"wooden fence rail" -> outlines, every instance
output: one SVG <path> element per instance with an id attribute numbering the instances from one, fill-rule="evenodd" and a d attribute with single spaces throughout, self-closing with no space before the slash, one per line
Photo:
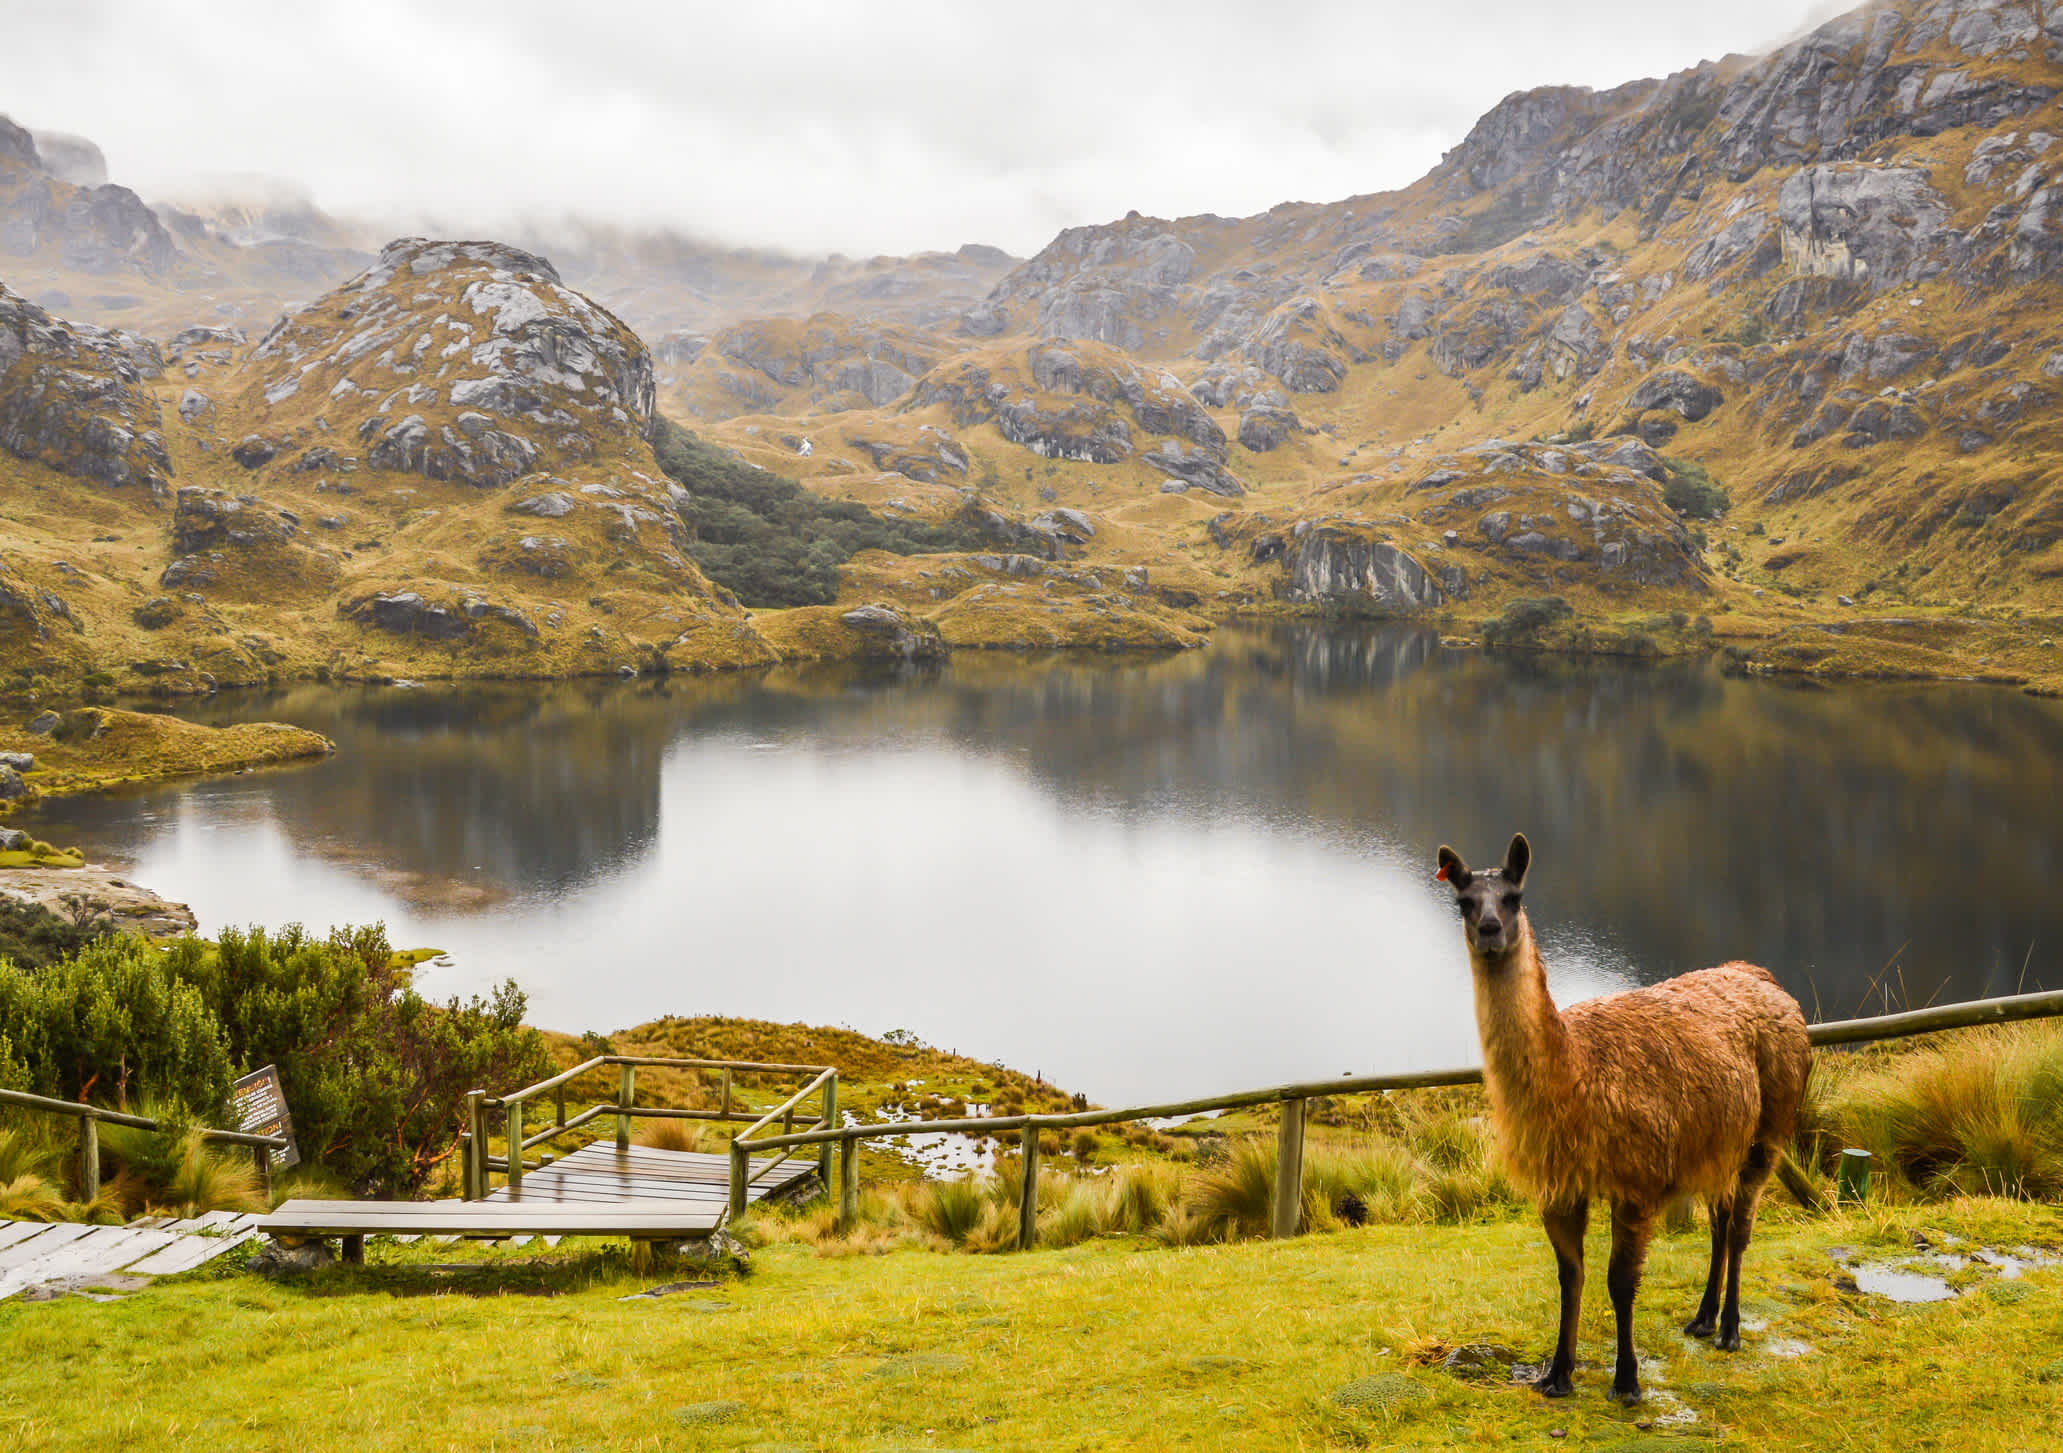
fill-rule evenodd
<path id="1" fill-rule="evenodd" d="M 1057 1113 L 824 1127 L 763 1137 L 757 1135 L 778 1112 L 763 1118 L 732 1141 L 731 1200 L 734 1214 L 742 1213 L 746 1194 L 743 1168 L 754 1152 L 822 1146 L 825 1185 L 829 1184 L 829 1153 L 832 1143 L 839 1145 L 839 1226 L 849 1231 L 857 1213 L 859 1141 L 934 1132 L 990 1136 L 1021 1130 L 1022 1178 L 1017 1247 L 1029 1250 L 1036 1242 L 1038 1136 L 1043 1132 L 1281 1103 L 1285 1107 L 1278 1136 L 1276 1186 L 1270 1230 L 1277 1237 L 1293 1236 L 1300 1230 L 1304 1121 L 1310 1099 L 1336 1095 L 1481 1083 L 1480 1066 L 1298 1083 L 1157 1105 Z M 1808 1029 L 1815 1047 L 1874 1042 L 1952 1029 L 2063 1015 L 2063 991 L 2049 991 L 1948 1005 L 1881 1016 L 1815 1024 Z"/>
<path id="2" fill-rule="evenodd" d="M 91 1200 L 100 1192 L 101 1174 L 98 1125 L 108 1123 L 151 1131 L 160 1130 L 160 1122 L 152 1118 L 13 1090 L 0 1089 L 0 1104 L 78 1119 L 79 1123 L 79 1178 L 82 1200 Z M 288 1148 L 287 1138 L 249 1134 L 244 1132 L 202 1127 L 197 1132 L 204 1142 L 251 1147 L 261 1185 L 270 1188 L 271 1152 Z"/>
<path id="3" fill-rule="evenodd" d="M 837 1125 L 837 1070 L 829 1066 L 606 1054 L 597 1056 L 535 1084 L 498 1097 L 476 1089 L 466 1096 L 466 1130 L 461 1134 L 462 1199 L 479 1200 L 489 1195 L 491 1173 L 502 1172 L 509 1187 L 519 1195 L 524 1173 L 548 1163 L 548 1159 L 528 1160 L 526 1153 L 604 1116 L 614 1116 L 616 1149 L 628 1152 L 633 1119 L 681 1119 L 744 1124 L 756 1130 L 777 1119 L 792 1131 L 799 1103 L 813 1093 L 822 1094 L 820 1111 L 805 1127 L 816 1131 Z M 685 1109 L 636 1104 L 636 1070 L 642 1067 L 721 1071 L 719 1108 Z M 734 1108 L 734 1075 L 812 1076 L 804 1087 L 771 1112 Z M 616 1097 L 567 1115 L 566 1086 L 586 1074 L 611 1067 L 618 1069 Z M 534 1134 L 525 1134 L 526 1105 L 549 1091 L 552 1096 L 553 1120 Z M 507 1151 L 502 1157 L 491 1156 L 487 1112 L 494 1109 L 505 1111 Z M 832 1152 L 828 1143 L 819 1154 L 819 1176 L 826 1187 L 830 1184 Z M 731 1194 L 745 1194 L 734 1163 Z M 785 1152 L 774 1164 L 790 1158 Z"/>

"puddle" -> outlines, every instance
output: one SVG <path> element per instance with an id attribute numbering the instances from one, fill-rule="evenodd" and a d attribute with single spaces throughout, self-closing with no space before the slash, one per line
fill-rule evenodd
<path id="1" fill-rule="evenodd" d="M 1206 1120 L 1218 1118 L 1227 1112 L 1221 1109 L 1215 1109 L 1176 1115 L 1145 1118 L 1142 1123 L 1156 1130 L 1164 1132 L 1196 1120 Z"/>
<path id="2" fill-rule="evenodd" d="M 1847 1263 L 1847 1275 L 1837 1276 L 1835 1286 L 1908 1304 L 1948 1301 L 1976 1286 L 1995 1286 L 2000 1281 L 2015 1280 L 2031 1269 L 2058 1264 L 2059 1256 L 2033 1247 L 2021 1246 L 2008 1251 L 1979 1247 L 1968 1252 L 1924 1250 L 1912 1255 L 1871 1262 L 1856 1261 L 1852 1248 L 1829 1248 L 1835 1260 Z M 1962 1286 L 1951 1285 L 1950 1276 L 1974 1267 L 1986 1268 L 1997 1276 Z M 1959 1239 L 1941 1236 L 1942 1244 L 1961 1244 Z"/>
<path id="3" fill-rule="evenodd" d="M 954 1180 L 971 1173 L 983 1178 L 993 1173 L 999 1146 L 997 1138 L 956 1132 L 931 1132 L 874 1139 L 873 1145 L 905 1160 L 931 1179 Z M 867 1123 L 896 1123 L 930 1118 L 899 1105 L 882 1107 L 876 1122 L 863 1122 L 849 1111 L 842 1116 L 847 1127 Z M 985 1114 L 987 1107 L 969 1105 L 970 1118 Z"/>

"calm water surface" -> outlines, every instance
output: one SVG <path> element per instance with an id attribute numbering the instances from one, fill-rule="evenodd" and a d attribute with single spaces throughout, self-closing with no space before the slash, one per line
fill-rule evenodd
<path id="1" fill-rule="evenodd" d="M 2000 690 L 1930 686 L 1814 688 L 1724 679 L 1709 668 L 1483 658 L 1412 630 L 1315 628 L 1223 633 L 1210 651 L 1147 661 L 964 656 L 937 674 L 902 676 L 837 668 L 620 684 L 291 690 L 226 698 L 193 713 L 206 720 L 286 719 L 329 734 L 340 751 L 319 764 L 60 804 L 26 823 L 194 906 L 205 932 L 240 923 L 386 921 L 396 942 L 447 949 L 423 986 L 435 994 L 473 993 L 511 975 L 529 990 L 535 1023 L 608 1031 L 665 1014 L 717 1013 L 912 1031 L 935 1044 L 1031 1070 L 1107 1104 L 1336 1074 L 1475 1062 L 1467 967 L 1447 890 L 1430 879 L 1440 842 L 1490 862 L 1517 828 L 1536 848 L 1528 902 L 1563 1000 L 1744 956 L 1765 963 L 1821 1015 L 2062 985 L 2063 707 Z"/>

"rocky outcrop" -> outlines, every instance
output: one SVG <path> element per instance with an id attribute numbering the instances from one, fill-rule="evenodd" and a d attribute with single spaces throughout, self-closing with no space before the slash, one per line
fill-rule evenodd
<path id="1" fill-rule="evenodd" d="M 649 353 L 633 332 L 585 296 L 563 286 L 549 261 L 503 244 L 405 239 L 388 245 L 374 266 L 303 310 L 284 316 L 257 345 L 244 369 L 246 406 L 284 419 L 317 412 L 332 426 L 356 415 L 355 434 L 372 467 L 497 488 L 553 459 L 577 461 L 595 457 L 609 444 L 650 434 L 655 384 Z"/>
<path id="2" fill-rule="evenodd" d="M 1238 427 L 1238 438 L 1241 445 L 1252 452 L 1268 452 L 1280 446 L 1301 430 L 1302 426 L 1295 412 L 1287 407 L 1257 403 L 1241 414 Z"/>
<path id="3" fill-rule="evenodd" d="M 173 938 L 197 932 L 197 920 L 187 905 L 171 902 L 106 868 L 89 866 L 72 868 L 0 868 L 0 897 L 42 908 L 68 922 L 105 923 L 113 932 L 138 934 L 153 939 Z"/>
<path id="4" fill-rule="evenodd" d="M 889 605 L 871 604 L 840 612 L 839 621 L 859 637 L 861 644 L 854 654 L 862 659 L 889 659 L 907 662 L 943 659 L 950 652 L 935 626 Z"/>
<path id="5" fill-rule="evenodd" d="M 1921 281 L 1946 269 L 1948 207 L 1920 167 L 1811 166 L 1788 178 L 1779 189 L 1777 209 L 1785 258 L 1797 272 L 1866 282 L 1876 292 Z"/>
<path id="6" fill-rule="evenodd" d="M 342 617 L 382 631 L 446 643 L 467 640 L 485 625 L 500 623 L 533 640 L 539 635 L 536 625 L 518 609 L 469 594 L 462 594 L 456 599 L 436 600 L 413 590 L 365 595 L 339 604 L 338 613 Z"/>
<path id="7" fill-rule="evenodd" d="M 0 449 L 66 473 L 116 488 L 136 487 L 162 494 L 173 469 L 163 439 L 161 410 L 145 382 L 162 374 L 163 364 L 154 344 L 130 334 L 59 320 L 0 284 Z"/>
<path id="8" fill-rule="evenodd" d="M 1444 605 L 1446 596 L 1423 565 L 1410 553 L 1386 541 L 1368 537 L 1365 532 L 1323 524 L 1306 531 L 1295 546 L 1291 569 L 1289 599 L 1302 603 L 1321 604 L 1383 614 L 1404 614 Z"/>
<path id="9" fill-rule="evenodd" d="M 1020 353 L 964 356 L 921 379 L 906 408 L 913 410 L 944 404 L 959 427 L 971 428 L 992 420 L 1004 437 L 1044 457 L 1107 464 L 1131 457 L 1137 446 L 1134 433 L 1173 435 L 1153 456 L 1157 464 L 1185 477 L 1208 464 L 1221 476 L 1226 440 L 1222 430 L 1172 374 L 1142 365 L 1112 350 L 1087 343 L 1034 345 Z"/>

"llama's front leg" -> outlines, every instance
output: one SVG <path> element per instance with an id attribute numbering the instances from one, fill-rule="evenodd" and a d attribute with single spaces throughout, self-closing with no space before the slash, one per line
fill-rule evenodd
<path id="1" fill-rule="evenodd" d="M 1728 1227 L 1732 1210 L 1732 1201 L 1715 1199 L 1710 1206 L 1711 1236 L 1711 1256 L 1707 1283 L 1696 1313 L 1684 1329 L 1686 1335 L 1702 1338 L 1713 1336 L 1716 1327 L 1729 1243 Z"/>
<path id="2" fill-rule="evenodd" d="M 1556 1347 L 1546 1372 L 1534 1384 L 1536 1389 L 1548 1397 L 1565 1397 L 1573 1391 L 1571 1379 L 1584 1276 L 1584 1239 L 1588 1217 L 1588 1200 L 1580 1200 L 1570 1207 L 1558 1209 L 1542 1207 L 1543 1224 L 1556 1255 L 1560 1289 L 1560 1323 Z"/>
<path id="3" fill-rule="evenodd" d="M 1642 1398 L 1633 1339 L 1633 1311 L 1636 1294 L 1656 1215 L 1651 1208 L 1615 1203 L 1613 1207 L 1613 1244 L 1608 1270 L 1608 1286 L 1614 1309 L 1617 1329 L 1617 1354 L 1611 1397 L 1630 1406 Z"/>
<path id="4" fill-rule="evenodd" d="M 1741 1173 L 1729 1225 L 1727 1283 L 1715 1347 L 1727 1351 L 1739 1351 L 1739 1298 L 1742 1260 L 1751 1236 L 1759 1200 L 1774 1169 L 1776 1153 L 1772 1147 L 1757 1144 L 1750 1151 Z"/>

